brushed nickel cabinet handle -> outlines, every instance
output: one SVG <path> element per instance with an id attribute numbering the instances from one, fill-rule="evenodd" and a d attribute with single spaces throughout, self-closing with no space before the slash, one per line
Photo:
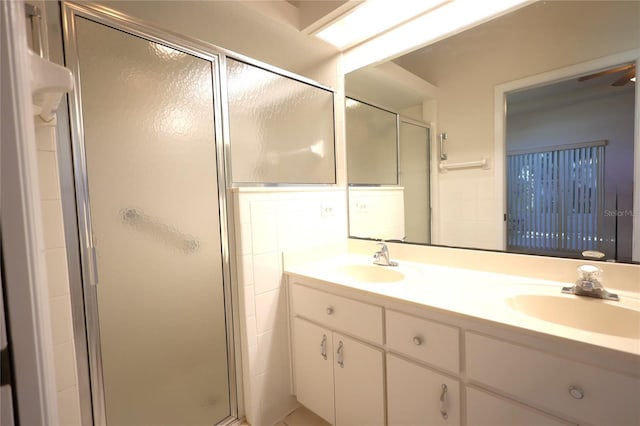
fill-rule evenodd
<path id="1" fill-rule="evenodd" d="M 442 384 L 442 389 L 440 397 L 440 411 L 442 418 L 446 420 L 448 417 L 448 389 L 446 385 L 447 384 Z"/>

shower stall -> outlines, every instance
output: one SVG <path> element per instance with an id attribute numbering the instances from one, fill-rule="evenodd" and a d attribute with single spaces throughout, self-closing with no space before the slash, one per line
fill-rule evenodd
<path id="1" fill-rule="evenodd" d="M 225 189 L 224 154 L 221 121 L 220 56 L 124 17 L 99 8 L 62 3 L 66 61 L 75 78 L 75 93 L 70 99 L 73 169 L 82 291 L 74 294 L 74 312 L 84 314 L 92 417 L 95 425 L 206 425 L 230 423 L 238 417 Z"/>

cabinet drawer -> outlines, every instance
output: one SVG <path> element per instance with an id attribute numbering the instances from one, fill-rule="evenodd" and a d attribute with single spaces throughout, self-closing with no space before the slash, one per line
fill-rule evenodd
<path id="1" fill-rule="evenodd" d="M 567 426 L 571 424 L 558 419 L 533 409 L 473 388 L 467 388 L 467 426 Z"/>
<path id="2" fill-rule="evenodd" d="M 572 417 L 591 424 L 602 425 L 640 425 L 640 405 L 637 398 L 640 393 L 640 380 L 631 377 L 495 339 L 473 333 L 466 333 L 466 367 L 467 375 L 470 379 L 504 392 L 517 399 L 558 415 Z"/>
<path id="3" fill-rule="evenodd" d="M 319 323 L 333 329 L 339 330 L 378 344 L 383 344 L 383 312 L 381 307 L 345 298 L 299 285 L 293 284 L 291 288 L 291 303 L 292 313 Z"/>
<path id="4" fill-rule="evenodd" d="M 427 320 L 396 312 L 391 310 L 387 310 L 386 321 L 387 347 L 393 350 L 455 373 L 459 373 L 459 330 L 454 327 L 444 325 Z"/>
<path id="5" fill-rule="evenodd" d="M 387 353 L 387 391 L 388 425 L 393 426 L 414 426 L 418 425 L 439 426 L 455 426 L 460 424 L 460 387 L 458 381 L 433 371 L 420 365 L 405 360 Z"/>

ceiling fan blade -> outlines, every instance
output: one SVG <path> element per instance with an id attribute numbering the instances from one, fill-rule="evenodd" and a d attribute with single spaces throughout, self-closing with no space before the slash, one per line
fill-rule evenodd
<path id="1" fill-rule="evenodd" d="M 625 73 L 625 74 L 613 83 L 612 82 L 612 86 L 623 86 L 627 84 L 630 80 L 632 78 L 636 75 L 635 70 L 635 68 L 634 68 Z"/>
<path id="2" fill-rule="evenodd" d="M 584 76 L 578 78 L 578 81 L 584 81 L 588 80 L 602 76 L 623 71 L 633 69 L 635 70 L 635 64 L 626 64 L 613 68 L 609 69 L 596 73 Z"/>

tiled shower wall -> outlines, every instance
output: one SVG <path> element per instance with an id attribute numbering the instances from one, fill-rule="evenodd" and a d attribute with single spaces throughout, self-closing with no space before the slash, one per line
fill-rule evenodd
<path id="1" fill-rule="evenodd" d="M 240 296 L 241 334 L 246 418 L 252 426 L 270 425 L 281 419 L 298 405 L 290 392 L 289 353 L 286 296 L 282 278 L 282 251 L 304 250 L 344 242 L 347 234 L 346 194 L 344 189 L 332 187 L 307 189 L 267 188 L 236 188 L 234 192 L 236 247 L 239 292 Z"/>
<path id="2" fill-rule="evenodd" d="M 56 150 L 55 123 L 43 123 L 36 116 L 36 136 L 40 192 L 41 196 L 44 236 L 44 253 L 46 262 L 54 354 L 57 396 L 59 415 L 59 425 L 68 426 L 80 425 L 80 411 L 74 341 L 72 324 L 70 294 L 65 241 L 62 217 L 61 197 Z"/>
<path id="3" fill-rule="evenodd" d="M 439 223 L 439 238 L 437 244 L 458 247 L 489 249 L 501 249 L 501 243 L 498 239 L 498 217 L 494 170 L 471 169 L 473 170 L 453 170 L 439 174 L 439 200 L 438 211 L 447 213 L 440 216 Z"/>
<path id="4" fill-rule="evenodd" d="M 349 232 L 350 236 L 359 237 L 403 240 L 407 234 L 405 233 L 404 191 L 402 187 L 396 186 L 392 187 L 349 187 L 349 219 L 350 225 Z"/>

